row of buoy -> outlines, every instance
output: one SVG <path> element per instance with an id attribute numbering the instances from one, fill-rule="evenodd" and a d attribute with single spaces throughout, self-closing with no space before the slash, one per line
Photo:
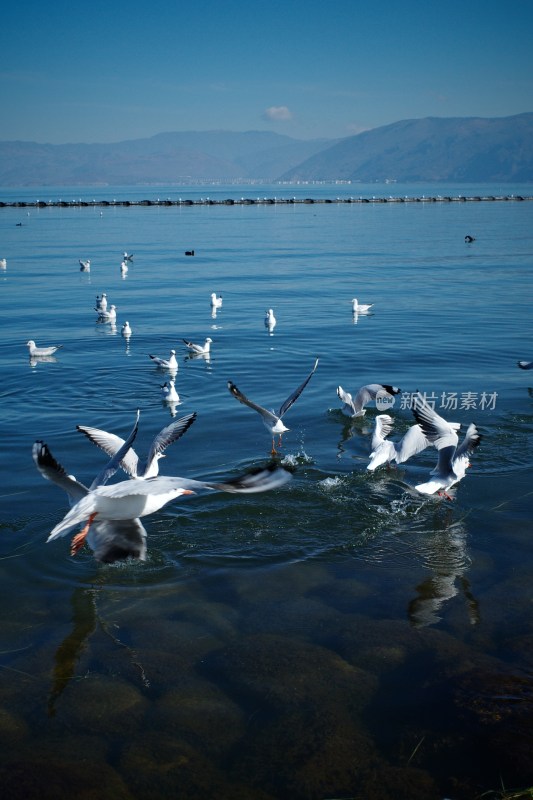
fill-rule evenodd
<path id="1" fill-rule="evenodd" d="M 438 196 L 404 197 L 395 196 L 366 198 L 358 197 L 316 198 L 266 198 L 244 198 L 236 199 L 230 198 L 218 200 L 207 198 L 193 199 L 137 200 L 96 200 L 88 201 L 84 200 L 32 201 L 0 201 L 0 207 L 23 208 L 71 207 L 79 207 L 178 206 L 233 205 L 274 205 L 311 204 L 328 204 L 337 203 L 341 204 L 394 203 L 419 202 L 423 203 L 444 202 L 475 202 L 498 201 L 533 201 L 533 196 L 514 195 L 496 196 L 491 195 L 483 196 Z"/>

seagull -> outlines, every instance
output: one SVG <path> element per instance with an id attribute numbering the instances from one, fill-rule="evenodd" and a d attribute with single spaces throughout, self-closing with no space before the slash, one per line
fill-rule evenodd
<path id="1" fill-rule="evenodd" d="M 394 461 L 399 464 L 403 463 L 413 456 L 418 454 L 431 445 L 430 441 L 423 432 L 419 424 L 412 425 L 401 439 L 397 442 L 390 441 L 386 438 L 392 430 L 394 423 L 391 416 L 384 414 L 376 415 L 374 431 L 372 438 L 372 450 L 367 470 L 373 471 L 382 464 L 388 464 Z M 454 430 L 460 429 L 460 423 L 449 423 Z"/>
<path id="2" fill-rule="evenodd" d="M 90 270 L 91 261 L 89 260 L 79 260 L 80 267 L 80 271 L 83 272 L 89 272 Z"/>
<path id="3" fill-rule="evenodd" d="M 269 309 L 265 312 L 266 314 L 264 321 L 266 327 L 268 328 L 270 333 L 276 325 L 277 321 L 274 315 L 273 309 Z"/>
<path id="4" fill-rule="evenodd" d="M 364 314 L 368 312 L 375 304 L 359 304 L 357 298 L 353 298 L 351 302 L 352 302 L 352 312 L 355 314 Z"/>
<path id="5" fill-rule="evenodd" d="M 211 293 L 211 305 L 213 308 L 217 308 L 217 309 L 222 307 L 223 299 L 221 295 L 217 296 L 215 292 Z"/>
<path id="6" fill-rule="evenodd" d="M 170 404 L 175 404 L 180 402 L 179 395 L 175 388 L 175 382 L 172 380 L 167 381 L 161 387 L 163 399 Z"/>
<path id="7" fill-rule="evenodd" d="M 146 557 L 146 530 L 138 518 L 133 519 L 93 521 L 89 529 L 86 540 L 92 551 L 96 560 L 105 563 L 113 563 L 130 557 L 144 561 Z M 55 483 L 66 491 L 71 507 L 89 494 L 90 489 L 76 480 L 74 476 L 68 475 L 62 466 L 56 461 L 48 447 L 43 441 L 37 441 L 33 446 L 32 455 L 38 469 L 45 478 Z"/>
<path id="8" fill-rule="evenodd" d="M 93 482 L 88 490 L 71 477 L 58 475 L 58 469 L 50 467 L 41 470 L 43 475 L 50 479 L 53 471 L 65 489 L 76 501 L 60 523 L 55 526 L 46 540 L 51 541 L 65 534 L 75 526 L 88 519 L 83 530 L 74 537 L 71 546 L 71 555 L 75 555 L 88 537 L 88 541 L 100 555 L 99 546 L 108 556 L 109 561 L 135 554 L 130 552 L 121 555 L 114 552 L 113 537 L 117 532 L 131 534 L 133 529 L 141 539 L 143 545 L 146 533 L 138 518 L 154 513 L 173 500 L 181 496 L 194 494 L 200 489 L 224 491 L 230 493 L 247 494 L 261 492 L 277 488 L 292 478 L 290 472 L 283 467 L 273 464 L 255 470 L 224 483 L 211 483 L 177 477 L 153 477 L 146 480 L 134 479 L 106 486 L 106 482 L 116 469 L 119 462 L 127 453 L 135 437 L 137 430 L 137 421 L 133 431 L 103 471 Z M 36 442 L 34 446 L 34 457 L 39 467 L 39 453 L 44 443 Z"/>
<path id="9" fill-rule="evenodd" d="M 256 411 L 261 415 L 263 423 L 272 436 L 272 455 L 276 455 L 275 444 L 275 435 L 279 435 L 279 439 L 278 446 L 281 446 L 281 439 L 284 432 L 289 430 L 283 423 L 282 418 L 298 398 L 310 380 L 317 367 L 319 358 L 317 358 L 311 371 L 304 381 L 285 401 L 281 406 L 279 412 L 269 411 L 265 409 L 261 406 L 251 401 L 243 395 L 233 382 L 228 381 L 227 385 L 230 392 L 238 401 Z"/>
<path id="10" fill-rule="evenodd" d="M 204 345 L 195 344 L 189 341 L 184 339 L 182 340 L 193 355 L 205 355 L 210 353 L 210 346 L 213 340 L 209 337 L 206 337 Z"/>
<path id="11" fill-rule="evenodd" d="M 145 460 L 141 461 L 134 449 L 130 447 L 125 455 L 120 461 L 119 465 L 131 478 L 139 480 L 151 479 L 159 474 L 159 461 L 164 455 L 164 450 L 171 444 L 179 439 L 186 432 L 196 419 L 196 411 L 177 420 L 161 430 L 153 440 Z M 77 430 L 84 434 L 92 442 L 101 448 L 112 459 L 125 443 L 123 439 L 116 435 L 97 428 L 78 425 Z"/>
<path id="12" fill-rule="evenodd" d="M 470 235 L 466 235 L 465 238 L 465 243 L 471 243 L 475 241 L 475 237 L 474 237 Z"/>
<path id="13" fill-rule="evenodd" d="M 520 369 L 527 370 L 533 369 L 533 361 L 529 362 L 521 360 L 517 362 L 517 363 Z"/>
<path id="14" fill-rule="evenodd" d="M 101 298 L 98 294 L 96 297 L 95 310 L 99 311 L 98 312 L 107 310 L 108 303 L 107 300 L 107 294 L 102 292 Z"/>
<path id="15" fill-rule="evenodd" d="M 0 269 L 6 269 L 7 267 L 7 262 L 6 258 L 1 258 L 0 261 Z"/>
<path id="16" fill-rule="evenodd" d="M 128 272 L 128 265 L 126 261 L 124 259 L 121 263 L 120 268 L 122 276 L 123 275 Z"/>
<path id="17" fill-rule="evenodd" d="M 126 320 L 121 329 L 122 336 L 126 337 L 124 338 L 128 338 L 132 335 L 132 330 L 130 325 L 128 321 Z"/>
<path id="18" fill-rule="evenodd" d="M 96 308 L 93 310 L 97 311 L 100 320 L 107 322 L 116 322 L 116 307 L 113 303 L 109 309 L 105 310 Z"/>
<path id="19" fill-rule="evenodd" d="M 47 538 L 48 542 L 64 535 L 75 526 L 88 519 L 87 523 L 82 531 L 74 537 L 71 548 L 71 555 L 79 551 L 97 517 L 99 522 L 108 521 L 134 520 L 155 513 L 165 505 L 181 496 L 195 494 L 201 489 L 216 490 L 238 494 L 248 494 L 262 492 L 280 487 L 292 478 L 290 472 L 283 467 L 273 464 L 224 483 L 211 483 L 178 477 L 154 477 L 147 480 L 129 480 L 107 486 L 100 484 L 75 503 L 60 523 L 55 526 Z"/>
<path id="20" fill-rule="evenodd" d="M 124 262 L 133 261 L 133 254 L 129 254 L 125 251 L 124 250 L 123 256 L 123 260 Z"/>
<path id="21" fill-rule="evenodd" d="M 169 359 L 165 359 L 152 355 L 149 356 L 154 362 L 157 366 L 166 369 L 176 372 L 178 369 L 178 363 L 176 358 L 174 349 L 170 350 L 170 355 Z"/>
<path id="22" fill-rule="evenodd" d="M 54 354 L 63 345 L 44 347 L 37 347 L 35 341 L 29 340 L 27 343 L 30 358 L 46 357 Z"/>
<path id="23" fill-rule="evenodd" d="M 436 467 L 429 473 L 433 476 L 428 482 L 414 486 L 416 490 L 423 494 L 438 494 L 452 500 L 447 491 L 464 477 L 466 470 L 470 465 L 469 457 L 479 445 L 482 437 L 473 423 L 469 425 L 463 440 L 459 446 L 456 428 L 437 414 L 426 401 L 420 393 L 414 395 L 413 413 L 424 434 L 438 451 L 438 459 Z"/>
<path id="24" fill-rule="evenodd" d="M 401 393 L 401 389 L 390 385 L 374 384 L 369 384 L 360 388 L 354 398 L 340 386 L 337 387 L 337 395 L 343 404 L 342 411 L 345 415 L 352 417 L 359 417 L 365 414 L 365 405 L 373 400 L 379 399 L 383 401 L 388 400 L 391 406 L 393 402 L 393 396 Z"/>

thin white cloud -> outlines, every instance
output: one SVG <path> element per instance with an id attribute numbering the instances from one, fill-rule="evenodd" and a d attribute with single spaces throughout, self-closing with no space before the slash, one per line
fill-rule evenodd
<path id="1" fill-rule="evenodd" d="M 263 113 L 262 117 L 266 120 L 273 121 L 287 121 L 292 119 L 292 114 L 287 106 L 271 106 L 266 109 Z"/>

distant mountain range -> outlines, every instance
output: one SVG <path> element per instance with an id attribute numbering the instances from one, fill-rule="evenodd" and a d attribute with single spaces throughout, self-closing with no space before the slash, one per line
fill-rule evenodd
<path id="1" fill-rule="evenodd" d="M 215 181 L 221 182 L 250 181 L 324 181 L 345 180 L 367 182 L 394 180 L 401 182 L 429 181 L 482 182 L 533 182 L 533 112 L 504 118 L 428 118 L 402 121 L 339 140 L 300 140 L 274 133 L 253 131 L 241 133 L 221 131 L 164 133 L 148 138 L 105 144 L 75 144 L 55 145 L 16 141 L 0 141 L 0 186 L 43 186 L 181 184 Z"/>

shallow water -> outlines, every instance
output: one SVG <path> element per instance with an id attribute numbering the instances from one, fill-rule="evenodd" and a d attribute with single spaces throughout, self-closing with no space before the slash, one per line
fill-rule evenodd
<path id="1" fill-rule="evenodd" d="M 71 208 L 0 209 L 0 256 L 8 259 L 0 275 L 3 477 L 1 500 L 2 640 L 1 775 L 9 797 L 59 797 L 86 789 L 87 797 L 288 798 L 471 798 L 493 789 L 531 786 L 533 772 L 530 753 L 532 641 L 530 603 L 533 402 L 532 373 L 517 369 L 517 359 L 532 360 L 533 203 L 495 203 Z M 46 544 L 47 535 L 69 507 L 61 490 L 43 480 L 30 459 L 34 439 L 44 439 L 67 470 L 89 483 L 103 465 L 104 455 L 75 430 L 78 423 L 126 434 L 140 407 L 139 451 L 172 419 L 159 394 L 167 374 L 153 366 L 149 353 L 166 356 L 172 347 L 179 355 L 177 415 L 198 411 L 198 420 L 161 463 L 161 473 L 219 480 L 268 461 L 271 441 L 258 416 L 229 396 L 227 379 L 260 404 L 276 408 L 302 381 L 318 356 L 318 370 L 287 416 L 280 458 L 294 469 L 293 481 L 275 492 L 255 496 L 203 495 L 174 503 L 144 520 L 148 533 L 148 561 L 104 567 L 85 549 L 71 559 L 68 537 Z M 352 391 L 371 381 L 402 387 L 393 410 L 397 438 L 410 426 L 409 394 L 419 388 L 433 398 L 444 417 L 479 426 L 484 439 L 452 501 L 421 497 L 412 490 L 436 463 L 432 450 L 397 468 L 366 472 L 375 407 L 353 423 L 341 414 L 336 385 Z M 93 301 L 103 290 L 118 309 L 117 327 L 97 322 Z M 29 362 L 25 341 L 63 345 L 51 361 Z M 182 338 L 199 342 L 213 338 L 211 359 L 188 359 Z M 371 314 L 352 319 L 351 299 L 375 303 Z M 436 194 L 435 188 L 392 186 L 390 194 Z M 213 319 L 208 302 L 211 291 L 223 295 L 223 307 Z M 263 325 L 264 311 L 272 306 L 278 322 L 271 336 Z M 466 193 L 501 195 L 501 187 L 467 187 Z M 135 254 L 125 278 L 119 270 L 123 250 Z M 119 333 L 126 318 L 134 331 L 128 342 Z M 301 187 L 305 195 L 327 194 L 327 187 Z M 78 259 L 91 258 L 91 273 L 80 273 Z M 243 188 L 210 189 L 227 197 Z"/>

